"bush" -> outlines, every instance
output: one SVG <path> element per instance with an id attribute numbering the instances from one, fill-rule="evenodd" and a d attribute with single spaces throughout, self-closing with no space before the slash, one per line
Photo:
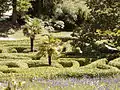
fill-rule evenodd
<path id="1" fill-rule="evenodd" d="M 24 47 L 15 47 L 15 49 L 16 49 L 18 53 L 21 53 L 26 49 L 28 48 Z"/>
<path id="2" fill-rule="evenodd" d="M 7 61 L 3 62 L 0 63 L 1 64 L 8 66 L 8 68 L 15 68 L 13 67 L 22 68 L 28 68 L 28 65 L 26 63 L 17 61 L 18 62 L 12 61 L 5 62 Z"/>
<path id="3" fill-rule="evenodd" d="M 7 69 L 8 69 L 8 66 L 4 65 L 0 65 L 0 70 Z"/>
<path id="4" fill-rule="evenodd" d="M 72 61 L 73 65 L 72 68 L 77 68 L 81 65 L 76 61 Z"/>
<path id="5" fill-rule="evenodd" d="M 2 50 L 2 53 L 8 53 L 7 47 L 6 49 L 5 46 Z"/>
<path id="6" fill-rule="evenodd" d="M 63 66 L 57 62 L 58 63 L 53 63 L 52 66 L 58 68 L 63 68 Z"/>
<path id="7" fill-rule="evenodd" d="M 56 21 L 54 25 L 54 28 L 58 30 L 64 29 L 64 22 L 62 21 Z"/>
<path id="8" fill-rule="evenodd" d="M 66 31 L 70 30 L 73 30 L 76 26 L 81 24 L 87 17 L 88 9 L 84 3 L 81 3 L 81 1 L 76 1 L 78 2 L 71 0 L 66 0 L 68 1 L 63 1 L 63 3 L 61 4 L 57 4 L 55 9 L 54 12 L 55 18 L 58 20 L 60 20 L 64 22 L 64 30 L 68 30 Z"/>
<path id="9" fill-rule="evenodd" d="M 0 56 L 1 59 L 16 59 L 27 60 L 31 60 L 31 56 L 27 57 L 29 55 L 23 55 L 16 53 L 10 53 L 12 54 L 8 53 L 1 53 Z"/>
<path id="10" fill-rule="evenodd" d="M 92 77 L 104 77 L 113 76 L 117 74 L 120 74 L 120 72 L 117 68 L 113 68 L 115 67 L 108 69 L 106 69 L 102 70 L 104 69 L 92 68 L 87 68 L 81 67 L 83 68 L 75 68 L 77 69 L 74 68 L 68 69 L 64 72 L 61 72 L 57 74 L 58 77 L 62 77 L 67 78 L 71 77 L 78 78 L 86 76 L 94 78 Z"/>
<path id="11" fill-rule="evenodd" d="M 0 53 L 2 53 L 2 49 L 0 49 Z"/>
<path id="12" fill-rule="evenodd" d="M 86 65 L 90 63 L 90 60 L 86 58 L 79 58 L 77 59 L 76 57 L 76 61 L 79 62 L 79 65 L 82 66 Z"/>
<path id="13" fill-rule="evenodd" d="M 90 59 L 84 58 L 59 58 L 60 61 L 75 61 L 79 62 L 79 66 L 83 66 L 89 64 L 91 62 Z"/>
<path id="14" fill-rule="evenodd" d="M 59 64 L 60 64 L 64 67 L 72 67 L 73 65 L 73 63 L 71 62 L 65 61 L 63 62 L 59 62 Z"/>
<path id="15" fill-rule="evenodd" d="M 99 59 L 83 67 L 92 68 L 96 68 L 101 65 L 106 65 L 107 62 L 108 64 L 108 60 L 106 58 L 100 59 Z"/>
<path id="16" fill-rule="evenodd" d="M 8 53 L 17 53 L 17 50 L 14 48 L 8 48 Z"/>
<path id="17" fill-rule="evenodd" d="M 30 51 L 30 49 L 25 49 L 24 48 L 23 53 L 29 53 Z"/>
<path id="18" fill-rule="evenodd" d="M 47 64 L 43 63 L 39 61 L 27 61 L 29 62 L 25 62 L 27 63 L 29 68 L 34 67 L 46 66 L 50 66 Z"/>
<path id="19" fill-rule="evenodd" d="M 108 65 L 116 67 L 120 69 L 120 58 L 117 58 L 113 60 L 108 63 Z"/>
<path id="20" fill-rule="evenodd" d="M 41 56 L 42 55 L 34 55 L 36 56 L 32 56 L 32 60 L 40 60 Z"/>

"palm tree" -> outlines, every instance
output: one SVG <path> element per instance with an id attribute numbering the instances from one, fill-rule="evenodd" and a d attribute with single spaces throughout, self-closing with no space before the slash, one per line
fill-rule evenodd
<path id="1" fill-rule="evenodd" d="M 26 22 L 26 23 L 23 27 L 23 31 L 24 35 L 30 37 L 30 40 L 31 52 L 35 51 L 33 49 L 34 45 L 35 35 L 40 33 L 43 29 L 40 21 L 38 18 L 33 18 L 27 17 Z"/>
<path id="2" fill-rule="evenodd" d="M 48 40 L 46 40 L 42 43 L 40 45 L 39 51 L 37 55 L 40 55 L 42 58 L 42 56 L 46 56 L 47 54 L 48 60 L 49 67 L 51 64 L 51 62 L 53 54 L 60 54 L 60 50 L 61 52 L 59 45 L 60 47 L 61 40 L 53 38 L 51 35 L 44 34 L 46 35 L 42 35 L 44 36 L 48 36 Z"/>

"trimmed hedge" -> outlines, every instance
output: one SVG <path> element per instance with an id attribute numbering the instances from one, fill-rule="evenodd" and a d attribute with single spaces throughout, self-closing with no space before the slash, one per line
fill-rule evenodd
<path id="1" fill-rule="evenodd" d="M 9 67 L 7 68 L 28 68 L 28 65 L 26 63 L 17 61 L 6 61 L 8 62 L 4 61 L 2 61 L 1 60 L 0 65 L 4 65 Z"/>
<path id="2" fill-rule="evenodd" d="M 59 77 L 66 78 L 73 77 L 78 78 L 86 76 L 94 78 L 92 77 L 104 77 L 113 76 L 117 74 L 120 74 L 120 70 L 118 70 L 118 69 L 113 67 L 113 68 L 102 70 L 104 69 L 92 68 L 80 68 L 82 67 L 74 69 L 73 68 L 69 69 L 68 68 L 65 72 L 61 72 L 56 75 Z"/>
<path id="3" fill-rule="evenodd" d="M 64 67 L 72 67 L 73 65 L 73 63 L 69 61 L 65 62 L 61 62 L 63 61 L 59 62 L 59 64 L 60 64 Z"/>
<path id="4" fill-rule="evenodd" d="M 27 47 L 14 47 L 17 51 L 19 53 L 23 53 L 26 48 L 27 50 Z"/>
<path id="5" fill-rule="evenodd" d="M 57 62 L 55 62 L 51 64 L 53 65 L 51 66 L 58 68 L 63 68 L 63 66 Z"/>
<path id="6" fill-rule="evenodd" d="M 13 53 L 15 54 L 11 53 L 12 54 L 8 53 L 0 53 L 0 59 L 23 59 L 28 60 L 26 59 L 31 60 L 31 59 L 32 58 L 28 57 L 22 55 L 20 55 Z"/>
<path id="7" fill-rule="evenodd" d="M 88 64 L 92 61 L 90 59 L 86 58 L 59 58 L 60 61 L 77 61 L 79 64 L 79 66 L 83 66 Z"/>
<path id="8" fill-rule="evenodd" d="M 117 58 L 109 62 L 108 65 L 116 67 L 120 69 L 120 57 L 118 58 Z"/>
<path id="9" fill-rule="evenodd" d="M 0 47 L 0 53 L 2 53 L 2 49 Z"/>
<path id="10" fill-rule="evenodd" d="M 8 48 L 7 52 L 8 50 L 8 53 L 17 53 L 17 50 L 14 48 Z"/>
<path id="11" fill-rule="evenodd" d="M 109 61 L 105 58 L 101 59 L 99 59 L 85 66 L 82 67 L 92 68 L 95 68 L 101 65 L 107 65 L 105 64 Z"/>
<path id="12" fill-rule="evenodd" d="M 71 68 L 79 68 L 79 63 L 76 61 L 72 61 L 73 65 Z"/>
<path id="13" fill-rule="evenodd" d="M 27 63 L 29 68 L 34 67 L 39 67 L 44 66 L 48 66 L 50 65 L 40 61 L 28 61 L 25 63 Z"/>

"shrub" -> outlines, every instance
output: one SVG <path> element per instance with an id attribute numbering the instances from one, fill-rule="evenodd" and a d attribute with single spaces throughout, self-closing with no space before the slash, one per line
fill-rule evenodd
<path id="1" fill-rule="evenodd" d="M 65 62 L 62 61 L 58 63 L 60 64 L 64 67 L 72 67 L 73 65 L 73 63 L 72 62 L 64 61 Z"/>
<path id="2" fill-rule="evenodd" d="M 64 29 L 64 22 L 62 21 L 56 21 L 54 25 L 54 28 L 58 30 Z"/>
<path id="3" fill-rule="evenodd" d="M 2 70 L 3 73 L 16 73 L 18 71 L 11 69 L 5 69 L 7 70 Z"/>
<path id="4" fill-rule="evenodd" d="M 57 74 L 58 77 L 62 77 L 66 78 L 73 77 L 78 78 L 86 76 L 94 78 L 92 77 L 103 77 L 114 76 L 115 74 L 119 74 L 120 72 L 118 69 L 113 67 L 113 68 L 108 69 L 104 69 L 103 71 L 103 69 L 93 68 L 78 68 L 74 69 L 76 68 L 66 69 L 66 71 L 65 72 L 61 72 Z"/>
<path id="5" fill-rule="evenodd" d="M 58 68 L 63 68 L 63 66 L 57 62 L 58 63 L 53 63 L 52 66 Z"/>
<path id="6" fill-rule="evenodd" d="M 47 64 L 43 63 L 39 61 L 27 61 L 29 62 L 25 62 L 27 63 L 29 68 L 34 67 L 46 66 L 50 66 Z"/>
<path id="7" fill-rule="evenodd" d="M 28 68 L 28 65 L 26 63 L 20 62 L 14 62 L 10 61 L 12 62 L 7 62 L 6 65 L 10 68 L 16 67 L 21 68 Z"/>
<path id="8" fill-rule="evenodd" d="M 2 49 L 0 49 L 0 53 L 2 53 Z"/>
<path id="9" fill-rule="evenodd" d="M 1 60 L 0 65 L 7 66 L 9 68 L 16 68 L 14 67 L 19 68 L 28 68 L 28 65 L 26 63 L 19 61 L 2 61 Z"/>
<path id="10" fill-rule="evenodd" d="M 18 53 L 21 53 L 26 49 L 28 48 L 24 47 L 15 47 L 15 49 L 16 49 Z"/>
<path id="11" fill-rule="evenodd" d="M 8 69 L 8 66 L 4 65 L 0 65 L 0 70 L 7 69 Z"/>
<path id="12" fill-rule="evenodd" d="M 14 48 L 8 48 L 8 53 L 17 53 L 17 50 Z"/>
<path id="13" fill-rule="evenodd" d="M 34 55 L 36 56 L 32 56 L 32 60 L 40 60 L 41 56 L 42 55 Z"/>
<path id="14" fill-rule="evenodd" d="M 2 53 L 8 53 L 8 51 L 6 47 L 2 49 Z"/>
<path id="15" fill-rule="evenodd" d="M 96 68 L 101 65 L 106 65 L 107 62 L 108 64 L 108 60 L 106 58 L 100 59 L 99 59 L 83 67 L 92 68 Z"/>
<path id="16" fill-rule="evenodd" d="M 83 3 L 80 2 L 82 1 L 77 1 L 73 0 L 75 1 L 71 0 L 66 0 L 68 1 L 63 1 L 63 3 L 61 4 L 57 4 L 55 9 L 54 12 L 55 18 L 64 22 L 64 26 L 65 26 L 64 30 L 73 30 L 76 26 L 81 24 L 87 17 L 88 10 L 85 4 Z"/>
<path id="17" fill-rule="evenodd" d="M 79 65 L 82 66 L 86 65 L 90 63 L 90 60 L 86 58 L 79 58 L 77 59 L 76 57 L 76 61 L 79 62 Z"/>
<path id="18" fill-rule="evenodd" d="M 60 61 L 75 61 L 79 62 L 79 66 L 83 66 L 89 64 L 91 62 L 90 59 L 84 58 L 59 58 Z"/>
<path id="19" fill-rule="evenodd" d="M 120 58 L 117 58 L 113 60 L 108 63 L 108 65 L 116 67 L 120 69 Z"/>
<path id="20" fill-rule="evenodd" d="M 23 59 L 27 60 L 31 60 L 31 59 L 30 55 L 28 58 L 26 55 L 21 55 L 20 53 L 20 55 L 16 53 L 10 53 L 12 54 L 8 53 L 1 53 L 0 56 L 1 59 L 18 59 L 25 60 Z"/>
<path id="21" fill-rule="evenodd" d="M 73 65 L 72 68 L 77 68 L 81 65 L 76 61 L 72 61 Z"/>
<path id="22" fill-rule="evenodd" d="M 24 48 L 23 53 L 29 53 L 30 51 L 30 49 L 25 49 Z"/>

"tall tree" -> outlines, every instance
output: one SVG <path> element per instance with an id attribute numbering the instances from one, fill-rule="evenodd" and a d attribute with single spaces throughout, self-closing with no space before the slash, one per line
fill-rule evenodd
<path id="1" fill-rule="evenodd" d="M 13 9 L 12 16 L 12 23 L 15 24 L 17 23 L 17 0 L 12 0 L 12 5 Z"/>
<path id="2" fill-rule="evenodd" d="M 26 12 L 27 12 L 30 7 L 32 7 L 30 1 L 32 0 L 12 0 L 13 13 L 12 14 L 12 23 L 15 24 L 17 23 L 18 16 L 22 17 L 23 16 L 24 16 Z"/>
<path id="3" fill-rule="evenodd" d="M 95 49 L 94 46 L 96 41 L 101 40 L 107 40 L 113 44 L 115 43 L 116 44 L 118 43 L 117 40 L 119 37 L 119 35 L 117 35 L 118 29 L 116 28 L 120 27 L 120 4 L 119 0 L 87 0 L 86 3 L 86 4 L 90 10 L 90 12 L 89 19 L 84 22 L 81 26 L 81 27 L 75 30 L 74 30 L 73 34 L 75 35 L 72 35 L 78 38 L 74 43 L 75 43 L 75 46 L 79 46 L 84 52 L 85 48 L 86 47 L 92 48 L 91 49 L 91 50 Z M 99 47 L 95 48 L 98 49 L 98 48 Z"/>

